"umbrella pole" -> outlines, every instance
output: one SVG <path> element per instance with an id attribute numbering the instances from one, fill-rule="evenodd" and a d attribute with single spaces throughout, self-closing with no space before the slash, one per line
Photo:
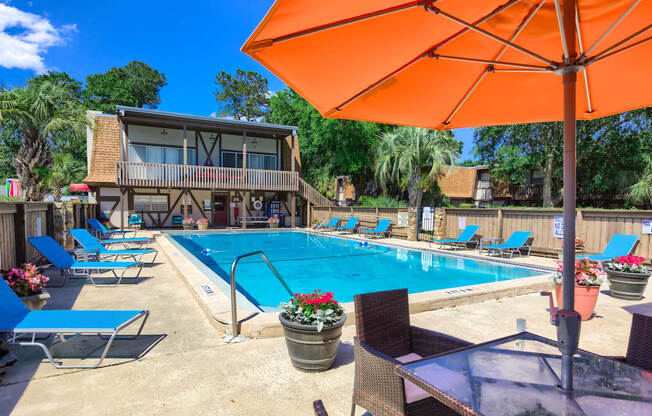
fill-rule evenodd
<path id="1" fill-rule="evenodd" d="M 574 308 L 575 270 L 576 166 L 576 90 L 577 68 L 571 62 L 576 58 L 575 1 L 565 1 L 563 18 L 565 37 L 568 50 L 568 57 L 566 61 L 566 67 L 562 74 L 564 97 L 564 155 L 563 210 L 564 224 L 563 243 L 563 306 L 559 314 L 559 324 L 557 330 L 558 346 L 562 354 L 561 379 L 561 388 L 566 391 L 572 391 L 573 379 L 572 375 L 573 357 L 577 350 L 579 341 L 581 318 Z"/>

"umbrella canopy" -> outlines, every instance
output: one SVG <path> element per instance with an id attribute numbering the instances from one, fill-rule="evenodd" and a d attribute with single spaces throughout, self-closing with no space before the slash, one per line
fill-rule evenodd
<path id="1" fill-rule="evenodd" d="M 480 0 L 472 1 L 338 0 L 320 1 L 285 0 L 276 2 L 243 47 L 243 51 L 261 63 L 306 99 L 326 117 L 353 119 L 440 129 L 559 120 L 563 119 L 559 69 L 564 60 L 564 48 L 560 29 L 563 4 L 552 0 Z M 650 43 L 631 46 L 649 37 L 652 18 L 652 0 L 582 0 L 577 5 L 578 54 L 586 54 L 586 71 L 581 73 L 576 88 L 577 99 L 576 119 L 591 119 L 650 105 L 652 94 L 652 82 L 647 82 L 652 69 Z"/>
<path id="2" fill-rule="evenodd" d="M 572 390 L 572 358 L 579 344 L 580 316 L 574 309 L 575 220 L 576 196 L 575 119 L 591 119 L 647 106 L 652 103 L 652 84 L 648 78 L 652 70 L 651 36 L 652 0 L 435 0 L 407 2 L 403 0 L 332 0 L 328 1 L 277 0 L 242 50 L 264 65 L 317 108 L 326 117 L 354 119 L 439 129 L 564 120 L 564 229 L 563 306 L 554 322 L 558 327 L 558 345 L 562 355 L 561 388 Z"/>

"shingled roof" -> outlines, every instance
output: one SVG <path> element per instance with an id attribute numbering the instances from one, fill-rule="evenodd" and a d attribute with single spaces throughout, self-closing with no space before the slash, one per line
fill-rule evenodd
<path id="1" fill-rule="evenodd" d="M 83 181 L 85 184 L 94 185 L 116 184 L 116 165 L 120 158 L 120 127 L 116 116 L 102 114 L 94 115 L 93 122 L 93 137 L 88 176 Z"/>

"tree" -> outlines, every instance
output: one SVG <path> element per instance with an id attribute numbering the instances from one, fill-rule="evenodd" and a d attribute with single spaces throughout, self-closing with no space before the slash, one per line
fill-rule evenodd
<path id="1" fill-rule="evenodd" d="M 37 85 L 29 86 L 23 89 L 17 88 L 13 90 L 0 92 L 0 120 L 3 132 L 7 130 L 9 135 L 20 142 L 20 146 L 13 159 L 17 175 L 24 190 L 25 199 L 32 201 L 41 201 L 45 195 L 46 189 L 44 181 L 51 159 L 51 145 L 61 135 L 71 135 L 78 137 L 85 135 L 85 129 L 88 124 L 84 108 L 75 100 L 70 91 L 61 82 L 53 83 L 49 81 L 45 81 Z"/>
<path id="2" fill-rule="evenodd" d="M 237 120 L 258 121 L 264 120 L 269 108 L 270 103 L 267 80 L 260 74 L 254 71 L 245 71 L 238 68 L 234 76 L 222 70 L 216 77 L 215 83 L 217 86 L 214 94 L 220 109 L 218 114 L 221 116 L 232 116 Z"/>
<path id="3" fill-rule="evenodd" d="M 53 162 L 48 174 L 47 182 L 50 188 L 52 189 L 55 200 L 60 200 L 62 195 L 61 188 L 76 182 L 80 181 L 84 178 L 86 171 L 86 165 L 75 159 L 71 154 L 64 152 L 57 152 L 53 154 L 52 160 Z"/>
<path id="4" fill-rule="evenodd" d="M 89 75 L 86 79 L 86 88 L 83 92 L 86 106 L 90 109 L 110 113 L 115 113 L 115 105 L 156 108 L 161 101 L 160 96 L 160 89 L 167 84 L 166 76 L 142 62 L 132 61 L 124 67 L 114 67 L 105 73 Z"/>
<path id="5" fill-rule="evenodd" d="M 576 134 L 577 152 L 576 164 L 577 168 L 578 200 L 591 203 L 595 194 L 602 193 L 620 193 L 634 183 L 638 174 L 643 171 L 645 164 L 644 156 L 652 149 L 652 113 L 650 107 L 588 121 L 578 121 Z M 532 173 L 537 171 L 543 174 L 543 206 L 554 206 L 561 202 L 561 190 L 563 186 L 563 125 L 556 122 L 478 128 L 474 133 L 475 151 L 480 161 L 492 166 L 492 176 L 495 181 L 513 184 L 525 184 Z"/>
<path id="6" fill-rule="evenodd" d="M 455 140 L 452 131 L 437 131 L 420 128 L 404 127 L 398 127 L 382 134 L 376 150 L 374 169 L 376 178 L 383 189 L 387 189 L 388 184 L 393 182 L 398 184 L 403 189 L 407 189 L 409 206 L 415 208 L 421 205 L 424 191 L 430 189 L 436 181 L 444 172 L 444 166 L 453 164 L 461 149 L 462 144 Z"/>
<path id="7" fill-rule="evenodd" d="M 648 163 L 643 173 L 637 182 L 629 187 L 628 192 L 628 201 L 638 205 L 643 205 L 647 206 L 652 205 L 652 157 L 646 155 Z"/>
<path id="8" fill-rule="evenodd" d="M 270 101 L 269 122 L 297 126 L 302 162 L 302 177 L 323 193 L 329 189 L 328 184 L 334 184 L 335 177 L 341 175 L 350 175 L 357 195 L 362 195 L 367 182 L 373 179 L 373 152 L 381 132 L 391 128 L 386 125 L 351 120 L 331 119 L 324 119 L 315 108 L 290 88 L 273 94 Z"/>
<path id="9" fill-rule="evenodd" d="M 27 86 L 33 88 L 38 88 L 45 82 L 49 82 L 53 84 L 59 84 L 68 90 L 72 99 L 81 102 L 82 100 L 82 95 L 83 83 L 73 78 L 65 72 L 48 71 L 47 73 L 40 74 L 26 81 Z"/>

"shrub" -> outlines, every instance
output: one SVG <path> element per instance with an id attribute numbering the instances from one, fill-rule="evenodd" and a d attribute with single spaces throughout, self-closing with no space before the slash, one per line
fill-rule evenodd
<path id="1" fill-rule="evenodd" d="M 594 261 L 587 258 L 583 258 L 575 261 L 575 284 L 579 286 L 600 286 L 603 282 L 604 271 L 600 262 Z M 562 275 L 563 269 L 563 264 L 561 261 L 557 261 L 557 268 L 556 273 L 553 277 L 553 286 L 564 283 Z"/>
<path id="2" fill-rule="evenodd" d="M 183 225 L 184 224 L 194 224 L 194 222 L 193 218 L 187 217 L 182 220 Z"/>
<path id="3" fill-rule="evenodd" d="M 198 220 L 197 219 L 197 224 L 208 224 L 208 222 L 209 222 L 207 218 L 202 218 Z"/>
<path id="4" fill-rule="evenodd" d="M 28 296 L 42 293 L 42 290 L 49 278 L 39 273 L 37 267 L 26 262 L 22 267 L 14 268 L 7 272 L 0 272 L 0 274 L 18 296 Z"/>
<path id="5" fill-rule="evenodd" d="M 323 293 L 319 289 L 309 294 L 295 293 L 294 297 L 287 303 L 281 303 L 280 306 L 286 319 L 305 325 L 316 325 L 318 333 L 323 329 L 324 325 L 330 325 L 340 320 L 343 316 L 344 310 L 333 297 L 333 292 L 327 292 Z"/>
<path id="6" fill-rule="evenodd" d="M 647 273 L 647 268 L 643 265 L 644 259 L 643 257 L 632 255 L 618 257 L 605 263 L 606 268 L 613 271 L 631 273 L 638 273 L 643 274 Z"/>
<path id="7" fill-rule="evenodd" d="M 384 195 L 376 197 L 366 196 L 361 196 L 358 201 L 358 205 L 365 207 L 372 207 L 395 208 L 403 208 L 408 206 L 407 202 L 402 200 L 398 200 Z"/>
<path id="8" fill-rule="evenodd" d="M 472 203 L 460 203 L 459 208 L 476 208 L 476 205 Z"/>

